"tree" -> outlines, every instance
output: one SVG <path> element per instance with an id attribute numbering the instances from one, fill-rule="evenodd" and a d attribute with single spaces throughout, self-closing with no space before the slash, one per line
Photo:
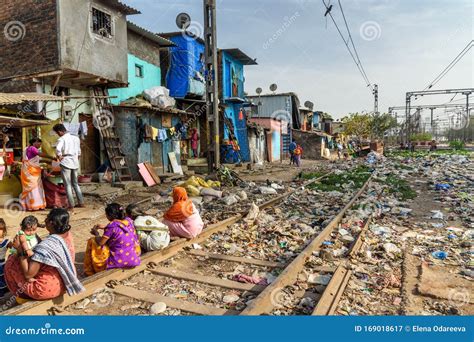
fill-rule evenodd
<path id="1" fill-rule="evenodd" d="M 378 139 L 383 139 L 384 133 L 393 128 L 397 127 L 397 122 L 395 118 L 391 115 L 387 113 L 382 114 L 378 113 L 371 116 L 370 131 L 371 129 L 372 136 Z"/>
<path id="2" fill-rule="evenodd" d="M 344 124 L 344 134 L 350 136 L 354 136 L 360 139 L 366 139 L 369 137 L 371 130 L 371 118 L 369 114 L 352 113 L 347 117 L 345 117 L 341 120 Z"/>

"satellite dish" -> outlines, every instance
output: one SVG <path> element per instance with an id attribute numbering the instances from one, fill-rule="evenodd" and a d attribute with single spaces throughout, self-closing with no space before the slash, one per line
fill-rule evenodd
<path id="1" fill-rule="evenodd" d="M 270 89 L 273 93 L 274 92 L 277 90 L 277 84 L 272 84 L 270 85 Z"/>
<path id="2" fill-rule="evenodd" d="M 181 30 L 185 30 L 190 26 L 191 20 L 191 18 L 189 14 L 185 13 L 181 13 L 177 15 L 176 19 L 176 23 L 179 29 L 180 28 Z"/>
<path id="3" fill-rule="evenodd" d="M 313 110 L 314 106 L 314 105 L 315 104 L 310 101 L 306 101 L 304 104 L 305 107 L 311 110 Z"/>
<path id="4" fill-rule="evenodd" d="M 256 92 L 259 96 L 263 91 L 262 88 L 258 87 L 256 90 Z"/>

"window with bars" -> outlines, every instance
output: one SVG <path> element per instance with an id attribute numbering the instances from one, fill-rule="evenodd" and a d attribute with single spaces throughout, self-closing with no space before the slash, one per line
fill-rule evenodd
<path id="1" fill-rule="evenodd" d="M 92 32 L 106 38 L 112 38 L 112 17 L 108 14 L 95 8 L 92 8 Z"/>

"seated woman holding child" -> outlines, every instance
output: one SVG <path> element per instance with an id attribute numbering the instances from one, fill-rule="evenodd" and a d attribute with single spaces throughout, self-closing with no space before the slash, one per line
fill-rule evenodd
<path id="1" fill-rule="evenodd" d="M 84 289 L 77 277 L 74 262 L 75 252 L 69 222 L 69 213 L 63 209 L 53 209 L 48 215 L 45 221 L 46 227 L 50 235 L 34 246 L 32 252 L 22 251 L 20 243 L 15 247 L 20 249 L 9 257 L 5 265 L 5 280 L 9 290 L 16 296 L 18 303 L 22 303 L 29 299 L 44 300 L 55 298 L 65 293 L 72 295 L 82 292 Z M 35 231 L 38 225 L 37 220 L 29 220 L 29 227 L 22 227 L 22 231 Z"/>
<path id="2" fill-rule="evenodd" d="M 137 235 L 132 220 L 126 216 L 124 208 L 120 204 L 112 203 L 106 207 L 105 212 L 107 218 L 110 222 L 107 226 L 96 225 L 90 232 L 95 236 L 88 241 L 84 259 L 84 271 L 87 276 L 109 269 L 120 268 L 131 268 L 140 265 L 140 247 Z M 101 236 L 98 230 L 104 230 Z"/>
<path id="3" fill-rule="evenodd" d="M 199 235 L 202 231 L 204 224 L 197 209 L 193 203 L 188 197 L 186 190 L 181 187 L 175 187 L 173 190 L 173 204 L 170 208 L 164 215 L 163 223 L 167 225 L 169 229 L 171 237 L 181 237 L 190 239 Z"/>

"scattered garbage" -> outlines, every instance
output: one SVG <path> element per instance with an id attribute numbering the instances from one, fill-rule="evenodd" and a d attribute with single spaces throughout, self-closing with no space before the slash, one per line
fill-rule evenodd
<path id="1" fill-rule="evenodd" d="M 395 244 L 391 243 L 386 243 L 384 244 L 383 245 L 383 249 L 384 249 L 386 253 L 393 254 L 397 254 L 401 253 L 400 247 L 399 249 Z"/>
<path id="2" fill-rule="evenodd" d="M 441 219 L 441 221 L 444 217 L 443 213 L 441 211 L 437 210 L 431 210 L 432 215 L 431 216 L 432 219 Z"/>
<path id="3" fill-rule="evenodd" d="M 277 194 L 277 192 L 274 188 L 270 187 L 259 187 L 258 189 L 261 194 L 268 195 L 272 195 Z"/>
<path id="4" fill-rule="evenodd" d="M 223 298 L 223 302 L 227 304 L 229 304 L 237 302 L 240 298 L 238 295 L 232 294 L 228 294 L 230 295 L 225 295 Z"/>
<path id="5" fill-rule="evenodd" d="M 444 251 L 435 251 L 431 254 L 434 258 L 438 259 L 443 260 L 447 259 L 448 255 L 448 253 Z"/>
<path id="6" fill-rule="evenodd" d="M 235 281 L 243 283 L 247 283 L 261 285 L 268 285 L 267 279 L 253 276 L 249 276 L 244 274 L 238 274 L 233 276 L 232 280 Z"/>
<path id="7" fill-rule="evenodd" d="M 323 285 L 327 285 L 330 281 L 332 277 L 331 275 L 324 275 L 316 274 L 312 274 L 308 276 L 308 283 L 313 284 Z"/>
<path id="8" fill-rule="evenodd" d="M 163 302 L 156 302 L 158 303 L 154 303 L 150 308 L 150 314 L 153 315 L 157 315 L 162 313 L 166 311 L 167 307 L 167 305 Z"/>

